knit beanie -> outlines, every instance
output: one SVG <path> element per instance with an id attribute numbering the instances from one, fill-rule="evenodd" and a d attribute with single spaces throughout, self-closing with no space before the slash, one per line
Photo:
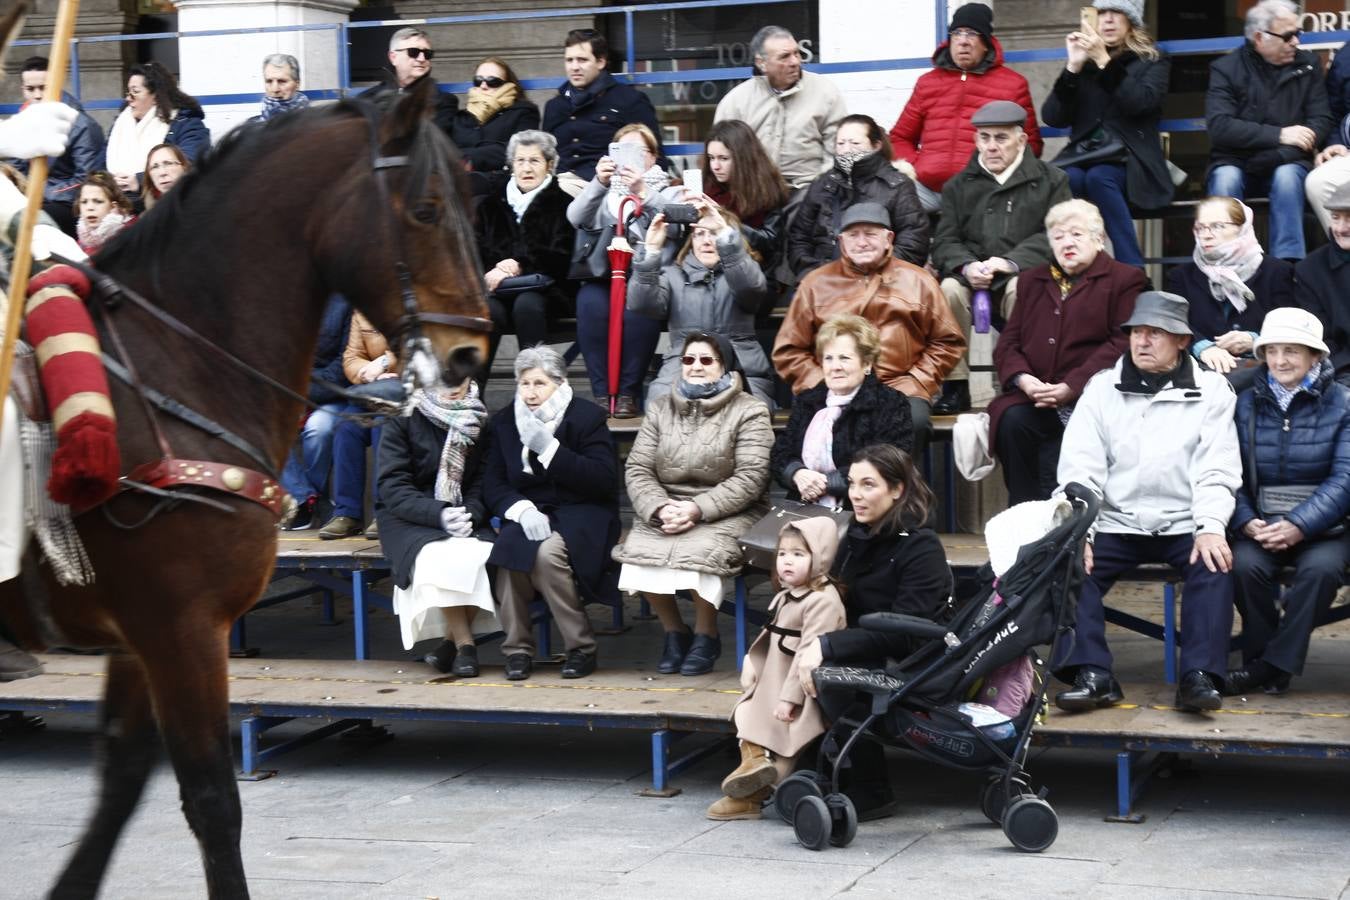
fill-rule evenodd
<path id="1" fill-rule="evenodd" d="M 1144 28 L 1144 22 L 1143 18 L 1144 6 L 1142 0 L 1094 0 L 1093 6 L 1100 11 L 1116 11 L 1126 16 L 1135 28 Z"/>
<path id="2" fill-rule="evenodd" d="M 992 23 L 993 13 L 990 7 L 982 3 L 970 2 L 957 7 L 953 14 L 949 28 L 949 33 L 960 28 L 969 28 L 979 33 L 987 43 L 993 38 Z"/>

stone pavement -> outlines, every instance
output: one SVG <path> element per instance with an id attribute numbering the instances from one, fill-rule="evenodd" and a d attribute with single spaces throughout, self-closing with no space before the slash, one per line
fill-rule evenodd
<path id="1" fill-rule="evenodd" d="M 274 761 L 281 774 L 267 781 L 242 783 L 245 863 L 255 898 L 589 898 L 976 897 L 1155 898 L 1294 897 L 1350 899 L 1350 814 L 1345 801 L 1346 763 L 1198 757 L 1189 768 L 1152 784 L 1138 808 L 1148 816 L 1139 826 L 1103 822 L 1115 799 L 1110 754 L 1061 750 L 1037 752 L 1030 769 L 1060 814 L 1059 840 L 1043 855 L 1018 854 L 978 810 L 979 778 L 894 755 L 891 769 L 903 809 L 892 819 L 862 825 L 852 846 L 816 853 L 797 846 L 790 828 L 777 821 L 714 823 L 702 816 L 733 761 L 729 747 L 675 780 L 684 792 L 668 800 L 639 797 L 650 781 L 648 740 L 642 733 L 396 723 L 394 741 L 371 745 L 329 739 Z M 44 732 L 0 739 L 0 843 L 5 861 L 0 900 L 43 897 L 82 830 L 95 789 L 92 716 L 53 713 Z M 166 765 L 157 772 L 115 858 L 102 898 L 186 900 L 205 896 L 197 850 L 179 811 L 176 783 Z M 314 626 L 315 612 L 300 601 L 251 616 L 249 637 L 271 655 L 350 657 L 350 628 Z M 1347 627 L 1326 628 L 1314 646 L 1308 678 L 1322 685 L 1349 685 Z M 1116 644 L 1124 677 L 1159 680 L 1158 644 L 1122 634 Z M 623 637 L 601 639 L 602 665 L 656 649 L 656 623 L 639 622 Z M 387 614 L 372 617 L 378 658 L 404 659 Z M 484 665 L 501 665 L 496 652 L 485 648 Z M 299 734 L 301 726 L 286 726 L 273 735 Z"/>

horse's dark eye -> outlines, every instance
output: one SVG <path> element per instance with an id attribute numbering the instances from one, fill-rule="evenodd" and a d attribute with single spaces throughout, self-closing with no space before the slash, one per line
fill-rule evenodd
<path id="1" fill-rule="evenodd" d="M 435 224 L 440 220 L 441 212 L 439 204 L 431 201 L 423 201 L 416 204 L 412 209 L 412 216 L 420 223 L 429 225 Z"/>

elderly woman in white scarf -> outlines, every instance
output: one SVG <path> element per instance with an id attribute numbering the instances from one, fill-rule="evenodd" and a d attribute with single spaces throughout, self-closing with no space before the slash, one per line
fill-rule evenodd
<path id="1" fill-rule="evenodd" d="M 1189 300 L 1189 324 L 1196 337 L 1189 350 L 1198 363 L 1228 377 L 1238 391 L 1250 385 L 1258 362 L 1253 354 L 1253 345 L 1266 314 L 1272 309 L 1297 305 L 1294 295 L 1294 267 L 1288 262 L 1265 254 L 1253 231 L 1252 211 L 1240 201 L 1229 197 L 1208 197 L 1198 204 L 1193 228 L 1196 240 L 1192 261 L 1173 269 L 1167 279 L 1167 290 Z"/>
<path id="2" fill-rule="evenodd" d="M 391 418 L 383 428 L 379 455 L 379 499 L 376 511 L 382 545 L 394 571 L 394 610 L 399 616 L 405 649 L 423 639 L 445 635 L 441 644 L 423 659 L 439 671 L 462 677 L 476 676 L 479 672 L 473 626 L 479 611 L 484 613 L 477 631 L 497 631 L 493 600 L 485 563 L 493 545 L 474 536 L 489 518 L 482 498 L 483 428 L 488 414 L 471 379 L 455 387 L 442 386 L 417 392 L 413 398 L 415 408 L 410 416 Z"/>
<path id="3" fill-rule="evenodd" d="M 529 678 L 536 649 L 529 607 L 537 592 L 545 600 L 564 641 L 566 656 L 561 672 L 563 678 L 581 678 L 596 670 L 596 640 L 582 603 L 604 599 L 610 551 L 619 537 L 617 452 L 603 412 L 597 406 L 574 396 L 561 355 L 543 345 L 522 350 L 515 360 L 516 396 L 512 405 L 495 413 L 489 422 L 491 437 L 482 493 L 490 513 L 503 521 L 489 560 L 498 567 L 497 586 L 498 611 L 506 634 L 502 647 L 508 681 Z"/>

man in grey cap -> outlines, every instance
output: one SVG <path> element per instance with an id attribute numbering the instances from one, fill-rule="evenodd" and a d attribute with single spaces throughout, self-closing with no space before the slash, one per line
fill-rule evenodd
<path id="1" fill-rule="evenodd" d="M 1314 251 L 1296 265 L 1295 272 L 1302 295 L 1302 305 L 1317 316 L 1323 323 L 1326 341 L 1330 349 L 1330 360 L 1335 369 L 1337 381 L 1350 387 L 1350 181 L 1335 189 L 1325 203 L 1330 222 L 1329 231 L 1331 242 Z"/>
<path id="2" fill-rule="evenodd" d="M 1225 377 L 1195 365 L 1186 348 L 1191 340 L 1186 299 L 1174 294 L 1150 291 L 1138 296 L 1132 316 L 1123 325 L 1129 335 L 1129 350 L 1114 367 L 1091 378 L 1081 396 L 1065 430 L 1058 470 L 1059 490 L 1072 481 L 1091 488 L 1104 501 L 1083 560 L 1088 575 L 1079 595 L 1075 641 L 1059 644 L 1067 651 L 1051 662 L 1055 675 L 1073 686 L 1055 697 L 1059 707 L 1071 711 L 1114 705 L 1123 699 L 1106 641 L 1103 597 L 1121 575 L 1143 563 L 1166 563 L 1183 574 L 1185 599 L 1181 614 L 1181 676 L 1175 704 L 1189 712 L 1219 709 L 1233 614 L 1232 554 L 1225 535 L 1241 482 L 1241 461 L 1234 422 L 1235 396 Z"/>
<path id="3" fill-rule="evenodd" d="M 969 344 L 971 337 L 971 303 L 974 290 L 988 290 L 995 318 L 1004 322 L 1011 314 L 1016 296 L 1017 273 L 1050 262 L 1051 252 L 1043 224 L 1051 205 L 1073 198 L 1065 172 L 1057 167 L 1047 165 L 1029 151 L 1025 108 L 1009 100 L 994 100 L 982 106 L 971 116 L 976 149 L 963 169 L 947 181 L 942 191 L 941 213 L 933 245 L 932 260 L 940 275 L 942 291 Z M 969 369 L 964 356 L 943 386 L 943 393 L 933 406 L 936 414 L 952 415 L 970 408 Z"/>
<path id="4" fill-rule="evenodd" d="M 799 284 L 774 344 L 772 356 L 774 367 L 797 395 L 823 381 L 822 367 L 816 356 L 815 335 L 823 323 L 836 315 L 853 314 L 869 319 L 880 331 L 881 354 L 874 369 L 878 379 L 909 397 L 914 429 L 914 455 L 921 453 L 929 432 L 930 402 L 965 349 L 964 338 L 935 279 L 925 269 L 892 256 L 894 237 L 886 207 L 868 201 L 848 207 L 842 216 L 839 237 L 840 257 L 809 272 Z"/>

